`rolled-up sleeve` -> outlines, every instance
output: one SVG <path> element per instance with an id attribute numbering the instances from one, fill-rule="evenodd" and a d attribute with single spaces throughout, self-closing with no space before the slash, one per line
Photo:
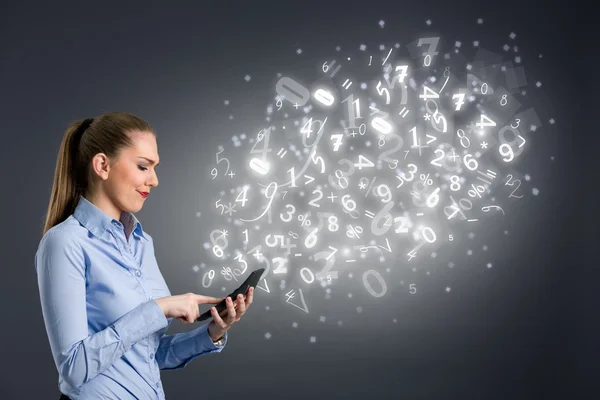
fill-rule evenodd
<path id="1" fill-rule="evenodd" d="M 160 341 L 159 346 L 156 352 L 156 360 L 161 370 L 170 370 L 183 368 L 194 359 L 202 355 L 213 353 L 217 353 L 223 350 L 227 342 L 228 333 L 226 332 L 223 338 L 225 343 L 221 346 L 216 346 L 210 337 L 208 331 L 208 323 L 188 332 L 169 335 L 163 335 Z"/>
<path id="2" fill-rule="evenodd" d="M 168 322 L 158 304 L 153 300 L 144 303 L 126 313 L 105 329 L 89 336 L 86 306 L 86 290 L 85 259 L 83 250 L 74 237 L 58 230 L 49 232 L 43 237 L 35 257 L 35 263 L 42 311 L 53 357 L 59 373 L 68 384 L 77 389 L 109 367 L 138 341 L 167 326 Z"/>

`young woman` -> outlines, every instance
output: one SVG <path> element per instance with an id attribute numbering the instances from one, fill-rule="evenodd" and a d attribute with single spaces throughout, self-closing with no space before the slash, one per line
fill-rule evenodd
<path id="1" fill-rule="evenodd" d="M 129 113 L 115 112 L 71 124 L 65 133 L 59 152 L 45 226 L 35 257 L 35 263 L 43 315 L 52 353 L 59 375 L 59 389 L 63 395 L 60 399 L 165 399 L 159 370 L 183 368 L 197 356 L 221 351 L 227 342 L 227 330 L 245 314 L 253 299 L 253 289 L 235 299 L 227 298 L 227 310 L 220 314 L 211 307 L 212 321 L 183 334 L 165 335 L 173 318 L 192 324 L 200 314 L 199 304 L 215 304 L 223 299 L 191 293 L 172 296 L 159 269 L 154 253 L 153 240 L 133 214 L 141 209 L 150 191 L 158 185 L 156 169 L 159 163 L 155 131 L 145 121 Z"/>

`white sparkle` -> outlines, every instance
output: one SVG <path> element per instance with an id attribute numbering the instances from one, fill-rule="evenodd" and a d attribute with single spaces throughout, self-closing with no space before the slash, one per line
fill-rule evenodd
<path id="1" fill-rule="evenodd" d="M 426 19 L 426 24 L 429 25 L 433 24 L 432 23 L 432 21 L 428 19 L 427 21 Z"/>
<path id="2" fill-rule="evenodd" d="M 298 55 L 302 54 L 302 49 L 300 48 L 296 50 L 297 54 L 300 54 Z"/>
<path id="3" fill-rule="evenodd" d="M 532 190 L 532 194 L 536 196 L 539 194 L 539 190 L 537 188 L 533 188 Z"/>
<path id="4" fill-rule="evenodd" d="M 297 328 L 298 327 L 298 323 L 297 322 L 293 322 L 292 325 L 293 328 Z"/>
<path id="5" fill-rule="evenodd" d="M 379 25 L 382 29 L 384 27 L 385 23 L 385 21 L 381 20 L 379 21 Z"/>
<path id="6" fill-rule="evenodd" d="M 247 81 L 250 81 L 251 77 L 248 75 L 246 75 L 244 79 Z"/>
<path id="7" fill-rule="evenodd" d="M 511 40 L 512 39 L 515 39 L 516 35 L 514 32 L 511 32 L 509 36 Z"/>
<path id="8" fill-rule="evenodd" d="M 267 340 L 271 338 L 272 336 L 268 331 L 265 335 L 265 337 Z"/>
<path id="9" fill-rule="evenodd" d="M 490 264 L 489 262 L 487 265 L 487 268 L 491 268 L 492 266 L 491 262 Z"/>
<path id="10" fill-rule="evenodd" d="M 225 105 L 229 105 L 229 100 L 225 100 L 224 103 Z"/>
<path id="11" fill-rule="evenodd" d="M 367 50 L 366 49 L 366 45 L 362 44 L 360 46 L 360 50 L 363 51 Z"/>
<path id="12" fill-rule="evenodd" d="M 310 342 L 313 343 L 317 342 L 316 341 L 316 337 L 315 336 L 311 336 L 310 338 Z"/>
<path id="13" fill-rule="evenodd" d="M 477 21 L 478 24 L 483 24 L 483 19 L 481 18 L 480 17 Z"/>

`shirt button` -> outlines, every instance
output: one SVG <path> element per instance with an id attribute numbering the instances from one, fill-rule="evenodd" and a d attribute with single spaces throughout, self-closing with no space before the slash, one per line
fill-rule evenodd
<path id="1" fill-rule="evenodd" d="M 140 277 L 141 275 L 141 271 L 140 270 L 136 270 L 135 275 L 136 273 L 136 276 Z"/>
<path id="2" fill-rule="evenodd" d="M 152 353 L 150 353 L 150 359 L 153 359 L 154 358 L 154 354 Z"/>
<path id="3" fill-rule="evenodd" d="M 159 382 L 156 382 L 156 388 L 159 388 L 160 384 Z"/>

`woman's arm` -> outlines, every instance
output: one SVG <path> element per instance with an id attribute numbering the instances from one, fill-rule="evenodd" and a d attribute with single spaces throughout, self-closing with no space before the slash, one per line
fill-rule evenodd
<path id="1" fill-rule="evenodd" d="M 223 337 L 224 342 L 222 346 L 216 346 L 209 335 L 207 323 L 188 332 L 169 335 L 163 335 L 156 353 L 156 360 L 161 370 L 181 369 L 194 359 L 202 355 L 219 352 L 224 348 L 227 341 L 227 331 Z"/>
<path id="2" fill-rule="evenodd" d="M 56 230 L 47 233 L 40 243 L 35 259 L 42 310 L 53 357 L 58 371 L 68 384 L 77 389 L 109 367 L 138 341 L 167 326 L 168 322 L 163 312 L 154 300 L 144 303 L 125 314 L 111 325 L 99 332 L 89 336 L 86 306 L 86 291 L 85 262 L 83 250 L 68 232 Z"/>

